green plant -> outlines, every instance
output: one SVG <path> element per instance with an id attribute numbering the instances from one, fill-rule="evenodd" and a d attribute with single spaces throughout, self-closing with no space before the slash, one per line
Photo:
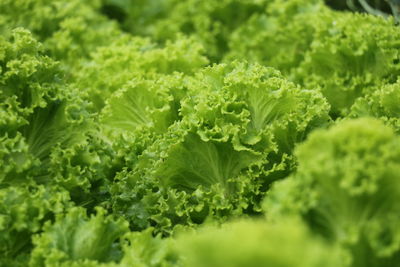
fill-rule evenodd
<path id="1" fill-rule="evenodd" d="M 92 1 L 2 0 L 0 7 L 0 266 L 109 267 L 152 266 L 270 266 L 277 267 L 308 266 L 363 267 L 396 266 L 400 259 L 399 211 L 400 125 L 400 33 L 393 17 L 333 10 L 321 0 L 226 0 L 219 1 L 177 0 L 134 1 L 130 0 L 98 0 Z"/>

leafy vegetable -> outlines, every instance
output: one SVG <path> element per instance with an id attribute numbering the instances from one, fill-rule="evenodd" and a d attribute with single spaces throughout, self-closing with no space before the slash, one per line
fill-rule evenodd
<path id="1" fill-rule="evenodd" d="M 301 213 L 310 225 L 328 239 L 341 245 L 350 251 L 352 258 L 352 266 L 392 266 L 399 256 L 399 239 L 395 226 L 398 221 L 399 208 L 396 200 L 399 196 L 398 175 L 399 154 L 398 149 L 399 141 L 391 129 L 383 125 L 380 121 L 365 118 L 352 121 L 342 121 L 328 130 L 314 132 L 306 143 L 298 147 L 297 154 L 299 161 L 299 167 L 295 175 L 275 185 L 274 190 L 270 191 L 266 204 L 266 210 L 275 210 L 271 214 L 271 219 L 276 220 L 284 214 Z"/>
<path id="2" fill-rule="evenodd" d="M 123 121 L 111 120 L 121 125 L 126 125 L 132 128 L 145 127 L 156 134 L 157 138 L 143 150 L 130 171 L 120 173 L 116 186 L 114 207 L 136 225 L 143 225 L 143 216 L 148 216 L 148 220 L 157 221 L 163 231 L 178 224 L 190 224 L 203 222 L 207 215 L 223 219 L 231 213 L 238 214 L 244 210 L 258 212 L 259 199 L 263 194 L 262 188 L 289 171 L 293 164 L 292 151 L 295 144 L 303 140 L 308 131 L 329 121 L 327 104 L 321 95 L 313 91 L 303 90 L 288 82 L 275 70 L 256 65 L 236 63 L 231 66 L 225 65 L 216 65 L 187 80 L 186 97 L 182 98 L 180 114 L 174 116 L 177 122 L 165 124 L 165 116 L 171 119 L 173 105 L 160 102 L 159 109 L 151 109 L 154 104 L 147 104 L 148 110 L 142 109 L 139 102 L 129 96 L 117 94 L 118 100 L 122 98 L 130 103 L 115 105 L 120 109 L 118 114 L 132 114 Z M 150 100 L 143 83 L 140 93 Z M 170 126 L 164 134 L 158 134 L 157 130 L 165 129 Z M 157 88 L 157 94 L 162 94 L 161 88 Z M 164 96 L 158 101 L 169 100 Z M 141 100 L 140 96 L 136 94 L 136 99 Z M 164 124 L 155 127 L 159 122 Z M 149 117 L 144 121 L 137 121 Z"/>
<path id="3" fill-rule="evenodd" d="M 214 227 L 210 227 L 200 230 L 196 233 L 183 235 L 178 239 L 177 245 L 178 249 L 182 256 L 183 266 L 219 266 L 223 265 L 230 266 L 331 266 L 341 266 L 340 259 L 340 253 L 336 248 L 332 247 L 317 238 L 311 236 L 306 228 L 298 221 L 294 219 L 290 221 L 283 220 L 277 224 L 269 224 L 263 221 L 239 221 L 227 224 L 220 228 Z"/>
<path id="4" fill-rule="evenodd" d="M 75 261 L 75 263 L 82 261 L 87 265 L 88 260 L 96 262 L 106 262 L 119 259 L 118 248 L 114 246 L 114 241 L 129 229 L 127 223 L 121 220 L 114 220 L 104 215 L 105 211 L 101 209 L 97 209 L 97 215 L 87 219 L 84 209 L 73 208 L 68 211 L 65 216 L 59 217 L 53 225 L 47 224 L 44 228 L 44 232 L 33 240 L 36 246 L 32 253 L 30 264 L 34 266 L 41 266 L 52 265 L 61 262 L 66 267 L 69 261 Z"/>
<path id="5" fill-rule="evenodd" d="M 69 1 L 63 0 L 2 0 L 0 7 L 0 266 L 63 267 L 198 266 L 307 266 L 364 267 L 397 266 L 400 259 L 399 153 L 400 109 L 400 37 L 396 19 L 388 16 L 334 10 L 321 0 L 227 0 L 215 1 L 183 0 L 144 1 L 122 0 Z M 372 13 L 366 3 L 388 13 L 390 6 L 360 1 Z M 390 4 L 396 16 L 396 0 Z"/>

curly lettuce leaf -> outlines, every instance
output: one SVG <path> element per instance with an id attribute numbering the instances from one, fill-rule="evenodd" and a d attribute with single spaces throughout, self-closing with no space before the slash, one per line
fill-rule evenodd
<path id="1" fill-rule="evenodd" d="M 237 62 L 228 65 L 222 64 L 207 68 L 196 76 L 189 84 L 189 98 L 184 100 L 182 104 L 182 115 L 187 117 L 190 122 L 199 124 L 199 134 L 203 140 L 227 140 L 232 139 L 236 149 L 241 150 L 251 150 L 270 155 L 280 152 L 276 157 L 286 157 L 281 154 L 291 155 L 295 144 L 303 140 L 309 131 L 316 127 L 320 127 L 329 123 L 328 111 L 329 107 L 322 95 L 318 91 L 305 90 L 288 81 L 275 69 L 264 67 L 258 64 L 250 64 Z"/>
<path id="2" fill-rule="evenodd" d="M 32 247 L 32 235 L 40 232 L 45 221 L 62 212 L 71 206 L 68 192 L 56 187 L 52 187 L 38 186 L 33 184 L 25 187 L 17 186 L 8 187 L 0 189 L 0 241 L 2 245 L 0 249 L 0 265 L 9 266 L 26 266 Z"/>
<path id="3" fill-rule="evenodd" d="M 88 217 L 85 210 L 81 208 L 70 208 L 67 214 L 57 216 L 56 220 L 53 224 L 49 223 L 45 224 L 43 233 L 34 237 L 33 241 L 35 245 L 30 261 L 30 266 L 57 266 L 57 264 L 74 264 L 74 262 L 87 261 L 92 264 L 114 262 L 120 260 L 120 249 L 116 242 L 122 235 L 128 231 L 128 225 L 123 219 L 115 219 L 111 216 L 106 216 L 105 211 L 99 207 L 96 214 Z"/>
<path id="4" fill-rule="evenodd" d="M 400 130 L 400 110 L 398 104 L 400 100 L 400 80 L 395 83 L 385 85 L 369 94 L 368 94 L 361 98 L 357 99 L 352 107 L 350 112 L 349 117 L 364 117 L 368 116 L 378 118 L 394 129 L 397 134 Z"/>
<path id="5" fill-rule="evenodd" d="M 101 114 L 101 123 L 104 127 L 111 135 L 118 134 L 130 135 L 148 128 L 157 133 L 164 133 L 168 128 L 178 117 L 178 112 L 176 109 L 176 100 L 174 99 L 172 91 L 178 91 L 182 85 L 181 76 L 176 76 L 167 76 L 161 77 L 157 80 L 136 79 L 129 82 L 124 87 L 119 90 L 108 99 L 106 105 Z"/>
<path id="6" fill-rule="evenodd" d="M 249 208 L 259 185 L 251 174 L 250 166 L 260 164 L 261 156 L 253 152 L 235 150 L 231 142 L 204 141 L 192 130 L 180 122 L 170 126 L 168 133 L 146 148 L 138 158 L 132 170 L 120 172 L 112 191 L 112 202 L 114 211 L 126 217 L 135 228 L 141 229 L 155 223 L 155 230 L 169 234 L 176 225 L 194 225 L 200 223 L 210 216 L 223 219 L 231 214 L 239 214 L 239 210 Z"/>
<path id="7" fill-rule="evenodd" d="M 153 230 L 151 227 L 141 232 L 131 232 L 125 235 L 123 239 L 123 247 L 124 255 L 118 266 L 122 267 L 129 266 L 153 267 L 160 266 L 182 266 L 178 264 L 179 260 L 173 248 L 175 244 L 175 240 L 171 238 L 164 238 L 160 235 L 153 236 Z"/>
<path id="8" fill-rule="evenodd" d="M 168 42 L 164 45 L 160 46 L 147 39 L 136 37 L 134 38 L 122 38 L 122 40 L 114 42 L 107 46 L 97 49 L 92 55 L 89 62 L 86 64 L 75 74 L 74 81 L 75 86 L 88 93 L 88 98 L 94 105 L 95 111 L 100 111 L 104 106 L 107 99 L 115 92 L 121 89 L 129 82 L 133 80 L 148 79 L 152 81 L 162 79 L 166 75 L 172 75 L 176 72 L 182 73 L 190 75 L 208 63 L 208 59 L 203 54 L 203 47 L 198 43 L 188 38 L 181 38 L 173 42 Z"/>

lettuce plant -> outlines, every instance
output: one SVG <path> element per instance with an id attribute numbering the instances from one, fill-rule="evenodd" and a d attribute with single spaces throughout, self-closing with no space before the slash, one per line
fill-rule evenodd
<path id="1" fill-rule="evenodd" d="M 343 246 L 351 255 L 351 266 L 392 266 L 399 259 L 400 251 L 400 238 L 396 231 L 396 226 L 399 219 L 399 207 L 396 200 L 400 194 L 398 182 L 399 155 L 398 148 L 399 142 L 398 138 L 391 129 L 378 120 L 365 118 L 341 122 L 329 129 L 314 132 L 308 141 L 298 147 L 297 154 L 299 162 L 299 167 L 295 175 L 276 184 L 268 194 L 265 206 L 268 216 L 274 221 L 285 214 L 300 213 L 315 231 L 330 240 Z"/>

